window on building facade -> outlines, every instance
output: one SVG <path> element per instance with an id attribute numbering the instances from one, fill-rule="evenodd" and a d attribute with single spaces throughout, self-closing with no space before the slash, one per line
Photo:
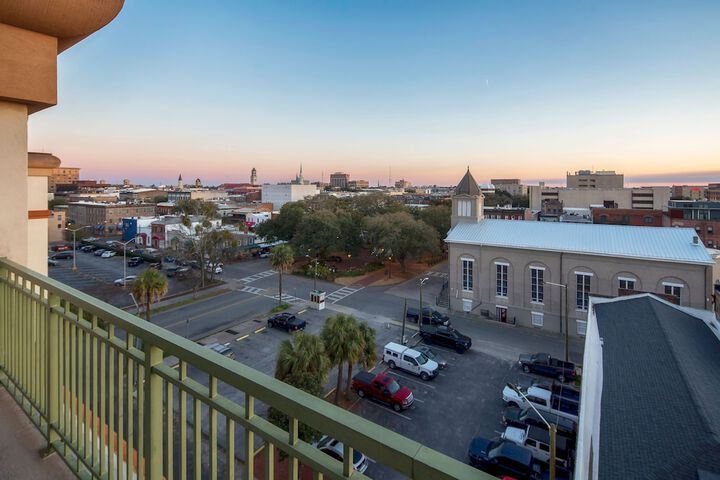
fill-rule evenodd
<path id="1" fill-rule="evenodd" d="M 585 273 L 580 273 L 576 272 L 576 309 L 584 311 L 588 309 L 590 288 L 592 275 Z"/>
<path id="2" fill-rule="evenodd" d="M 544 303 L 544 269 L 537 267 L 530 267 L 531 285 L 531 301 L 535 303 Z"/>
<path id="3" fill-rule="evenodd" d="M 462 290 L 466 292 L 473 292 L 473 271 L 474 261 L 471 259 L 462 259 Z"/>
<path id="4" fill-rule="evenodd" d="M 468 200 L 458 200 L 457 205 L 458 210 L 457 215 L 460 216 L 471 216 L 471 202 Z"/>
<path id="5" fill-rule="evenodd" d="M 680 300 L 683 287 L 683 285 L 679 284 L 663 282 L 664 290 L 664 294 L 672 296 Z"/>
<path id="6" fill-rule="evenodd" d="M 531 312 L 531 318 L 532 324 L 533 326 L 542 327 L 544 324 L 544 317 L 543 313 L 537 312 Z"/>
<path id="7" fill-rule="evenodd" d="M 508 264 L 500 263 L 496 263 L 496 296 L 503 297 L 507 297 L 508 287 Z"/>
<path id="8" fill-rule="evenodd" d="M 647 224 L 652 224 L 654 222 L 654 218 L 651 216 L 644 216 L 644 223 Z"/>
<path id="9" fill-rule="evenodd" d="M 633 278 L 623 277 L 619 277 L 619 289 L 630 290 L 635 290 L 635 284 L 636 280 Z"/>

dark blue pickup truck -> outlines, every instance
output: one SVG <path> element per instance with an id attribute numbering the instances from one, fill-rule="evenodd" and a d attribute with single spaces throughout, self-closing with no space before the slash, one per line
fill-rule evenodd
<path id="1" fill-rule="evenodd" d="M 566 362 L 552 357 L 548 354 L 544 353 L 536 353 L 534 354 L 524 354 L 519 356 L 519 363 L 525 373 L 534 373 L 545 376 L 555 378 L 562 382 L 575 380 L 576 372 L 575 364 L 570 362 Z"/>

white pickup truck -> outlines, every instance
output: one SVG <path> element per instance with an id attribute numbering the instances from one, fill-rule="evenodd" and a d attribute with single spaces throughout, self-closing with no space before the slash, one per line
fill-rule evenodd
<path id="1" fill-rule="evenodd" d="M 383 353 L 383 361 L 388 365 L 390 369 L 399 368 L 415 375 L 419 376 L 426 381 L 435 377 L 439 371 L 439 364 L 422 353 L 397 343 L 391 342 L 384 346 Z"/>
<path id="2" fill-rule="evenodd" d="M 527 400 L 507 385 L 503 390 L 502 394 L 503 400 L 508 406 L 521 407 L 527 407 L 530 401 L 539 412 L 549 412 L 566 418 L 578 422 L 579 402 L 570 399 L 557 396 L 553 394 L 548 390 L 543 388 L 532 386 L 526 389 L 516 386 L 525 396 Z"/>

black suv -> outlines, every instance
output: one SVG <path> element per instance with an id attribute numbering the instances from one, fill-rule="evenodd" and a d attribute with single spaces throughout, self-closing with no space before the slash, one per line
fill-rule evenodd
<path id="1" fill-rule="evenodd" d="M 290 333 L 295 331 L 304 330 L 306 326 L 306 322 L 297 318 L 295 315 L 286 312 L 275 315 L 269 318 L 267 322 L 268 327 L 275 328 L 281 328 L 286 330 Z"/>
<path id="2" fill-rule="evenodd" d="M 534 469 L 532 452 L 528 449 L 500 439 L 490 440 L 477 437 L 472 440 L 468 451 L 469 461 L 471 465 L 485 472 L 495 476 L 509 476 L 518 480 L 531 480 L 537 478 L 538 474 Z"/>
<path id="3" fill-rule="evenodd" d="M 439 326 L 421 325 L 420 335 L 427 344 L 435 344 L 454 349 L 459 353 L 463 353 L 470 349 L 472 344 L 470 337 L 464 335 L 452 327 L 446 326 Z"/>
<path id="4" fill-rule="evenodd" d="M 60 252 L 53 254 L 50 258 L 50 259 L 57 260 L 70 259 L 74 256 L 72 252 Z"/>

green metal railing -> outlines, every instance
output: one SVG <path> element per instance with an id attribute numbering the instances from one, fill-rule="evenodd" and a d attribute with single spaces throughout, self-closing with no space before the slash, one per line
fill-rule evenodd
<path id="1" fill-rule="evenodd" d="M 48 451 L 56 451 L 80 478 L 120 479 L 205 478 L 275 478 L 277 452 L 284 452 L 289 479 L 299 479 L 301 465 L 312 470 L 314 479 L 369 478 L 353 470 L 353 449 L 413 480 L 480 479 L 489 477 L 471 467 L 232 360 L 83 293 L 12 262 L 0 258 L 0 380 L 48 441 Z M 344 442 L 344 463 L 330 457 L 297 438 L 300 422 Z M 262 409 L 272 405 L 290 417 L 288 432 L 263 419 Z M 166 357 L 177 358 L 177 365 L 169 366 Z"/>

